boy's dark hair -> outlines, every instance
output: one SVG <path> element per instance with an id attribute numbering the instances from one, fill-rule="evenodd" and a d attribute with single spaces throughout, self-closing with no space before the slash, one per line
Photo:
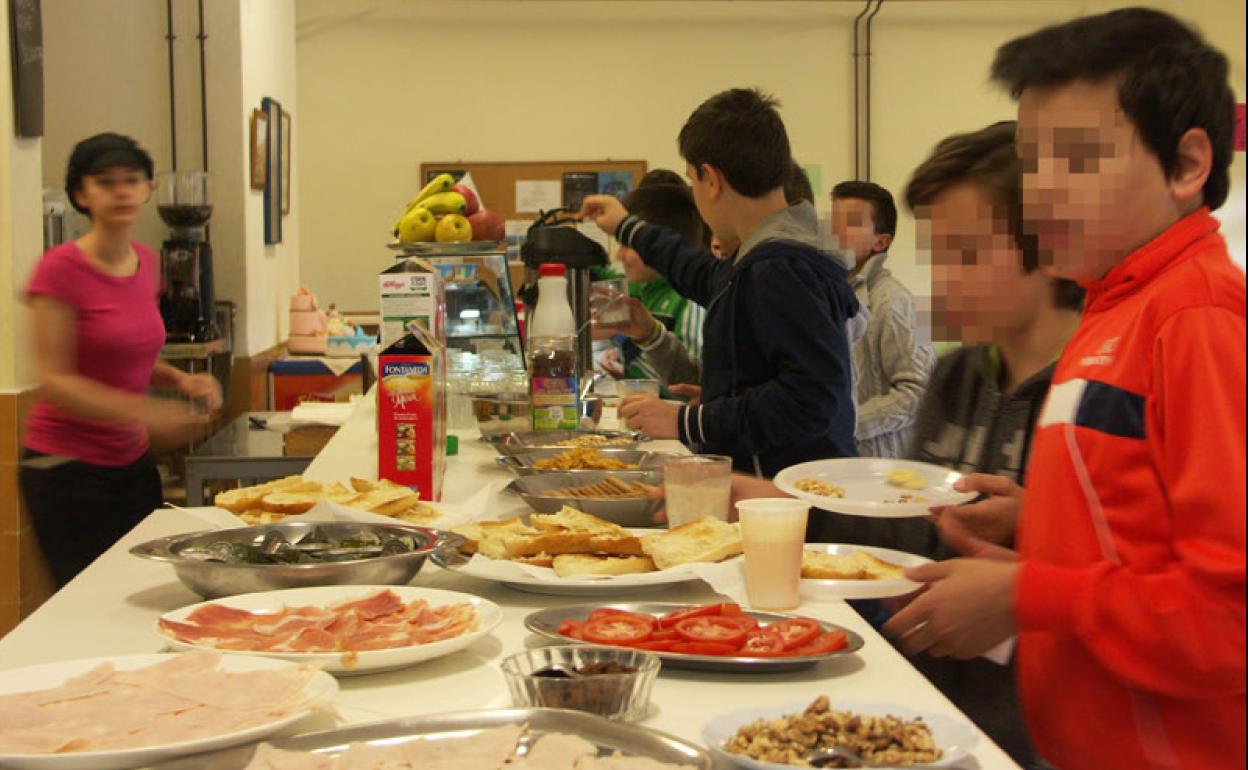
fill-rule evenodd
<path id="1" fill-rule="evenodd" d="M 994 207 L 994 216 L 1002 215 L 1023 257 L 1023 269 L 1030 274 L 1040 267 L 1039 250 L 1035 237 L 1024 231 L 1021 185 L 1022 178 L 1021 165 L 1015 146 L 1017 123 L 1013 121 L 1002 121 L 974 132 L 950 136 L 939 142 L 931 154 L 915 171 L 905 189 L 904 196 L 907 206 L 914 212 L 931 205 L 941 193 L 958 184 L 972 183 L 985 193 Z M 1063 309 L 1082 310 L 1084 291 L 1076 282 L 1064 279 L 1054 279 L 1054 305 Z"/>
<path id="2" fill-rule="evenodd" d="M 74 193 L 81 189 L 85 177 L 100 173 L 109 168 L 119 167 L 143 171 L 149 181 L 154 175 L 152 158 L 130 137 L 112 133 L 101 133 L 80 141 L 72 150 L 67 166 L 65 188 L 70 204 L 79 212 L 89 216 L 89 212 L 80 206 L 75 200 Z"/>
<path id="3" fill-rule="evenodd" d="M 648 171 L 642 178 L 638 184 L 638 187 L 642 187 L 660 184 L 672 185 L 684 187 L 689 186 L 684 177 L 675 171 L 669 169 L 659 168 Z"/>
<path id="4" fill-rule="evenodd" d="M 705 236 L 706 230 L 687 185 L 652 184 L 640 186 L 627 195 L 623 202 L 628 211 L 651 223 L 675 230 L 687 244 L 699 249 L 709 249 L 709 239 Z"/>
<path id="5" fill-rule="evenodd" d="M 783 186 L 790 173 L 792 158 L 786 130 L 778 112 L 779 101 L 757 89 L 737 88 L 721 92 L 705 101 L 688 118 L 678 135 L 678 148 L 683 159 L 693 166 L 700 180 L 702 164 L 709 164 L 722 172 L 727 182 L 738 194 L 756 199 Z"/>
<path id="6" fill-rule="evenodd" d="M 795 159 L 792 164 L 789 176 L 784 185 L 786 202 L 791 206 L 803 201 L 815 204 L 813 188 L 808 175 L 799 163 Z"/>
<path id="7" fill-rule="evenodd" d="M 837 184 L 832 191 L 833 200 L 844 199 L 866 200 L 872 204 L 872 217 L 876 234 L 887 234 L 894 237 L 896 232 L 898 213 L 892 194 L 885 188 L 874 183 L 861 181 L 847 181 Z"/>
<path id="8" fill-rule="evenodd" d="M 1200 35 L 1169 14 L 1145 8 L 1127 8 L 1051 26 L 1009 42 L 998 49 L 991 70 L 992 78 L 1006 87 L 1016 99 L 1028 88 L 1060 86 L 1078 80 L 1097 82 L 1121 77 L 1117 100 L 1147 146 L 1157 157 L 1168 178 L 1178 170 L 1177 150 L 1180 137 L 1191 128 L 1202 128 L 1209 136 L 1213 154 L 1211 170 L 1203 190 L 1203 202 L 1214 210 L 1225 202 L 1229 189 L 1229 166 L 1232 161 L 1235 99 L 1228 82 L 1228 61 L 1223 54 L 1206 43 Z"/>

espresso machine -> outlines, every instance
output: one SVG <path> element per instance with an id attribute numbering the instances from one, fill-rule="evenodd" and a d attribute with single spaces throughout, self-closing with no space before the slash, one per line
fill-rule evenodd
<path id="1" fill-rule="evenodd" d="M 576 227 L 579 222 L 570 210 L 561 208 L 542 213 L 528 230 L 521 254 L 525 267 L 524 288 L 520 291 L 521 298 L 530 310 L 535 306 L 540 265 L 550 263 L 564 264 L 567 269 L 569 299 L 578 331 L 577 340 L 577 380 L 587 386 L 592 383 L 594 373 L 592 339 L 589 329 L 592 268 L 607 265 L 607 253 L 600 244 L 582 234 Z"/>
<path id="2" fill-rule="evenodd" d="M 157 206 L 160 217 L 171 229 L 161 248 L 161 284 L 160 307 L 166 330 L 166 343 L 200 343 L 219 339 L 220 333 L 215 324 L 212 256 L 206 226 L 213 209 L 208 197 L 208 174 L 196 171 L 175 171 L 157 175 L 156 183 Z"/>

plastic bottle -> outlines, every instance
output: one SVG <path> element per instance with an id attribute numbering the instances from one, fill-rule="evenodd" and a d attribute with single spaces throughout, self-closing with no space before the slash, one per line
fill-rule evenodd
<path id="1" fill-rule="evenodd" d="M 567 296 L 566 268 L 559 264 L 542 264 L 540 270 L 538 302 L 528 325 L 530 359 L 529 364 L 531 412 L 533 429 L 539 431 L 574 430 L 579 426 L 579 392 L 576 369 L 576 324 Z"/>

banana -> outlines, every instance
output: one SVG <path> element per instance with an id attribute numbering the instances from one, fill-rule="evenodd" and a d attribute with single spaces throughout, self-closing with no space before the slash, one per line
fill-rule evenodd
<path id="1" fill-rule="evenodd" d="M 449 174 L 440 174 L 428 183 L 408 205 L 407 210 L 435 195 L 441 193 L 449 192 L 455 183 L 454 178 Z"/>
<path id="2" fill-rule="evenodd" d="M 467 202 L 461 194 L 452 191 L 439 193 L 426 198 L 420 202 L 420 206 L 427 209 L 435 215 L 452 214 L 466 214 Z"/>

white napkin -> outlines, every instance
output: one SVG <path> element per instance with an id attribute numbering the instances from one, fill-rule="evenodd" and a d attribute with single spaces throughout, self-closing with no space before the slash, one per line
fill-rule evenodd
<path id="1" fill-rule="evenodd" d="M 311 402 L 306 402 L 298 405 L 292 410 L 290 417 L 291 423 L 298 424 L 309 424 L 339 426 L 345 424 L 355 409 L 355 402 L 337 402 L 333 403 Z"/>
<path id="2" fill-rule="evenodd" d="M 620 575 L 587 575 L 559 578 L 552 568 L 542 567 L 510 561 L 492 559 L 476 553 L 469 561 L 460 567 L 459 571 L 474 577 L 500 581 L 513 581 L 531 579 L 560 584 L 597 584 L 607 582 L 616 585 L 641 585 L 672 582 L 703 577 L 706 572 L 714 573 L 713 568 L 726 568 L 730 571 L 740 571 L 731 561 L 720 564 L 688 564 L 654 572 Z"/>

